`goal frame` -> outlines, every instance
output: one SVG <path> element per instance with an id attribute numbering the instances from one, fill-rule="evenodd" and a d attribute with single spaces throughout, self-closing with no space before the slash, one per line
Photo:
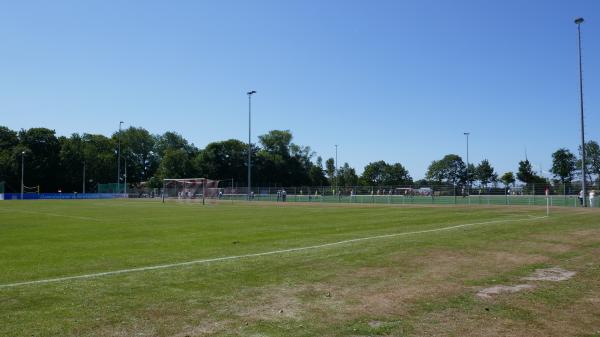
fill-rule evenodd
<path id="1" fill-rule="evenodd" d="M 184 183 L 189 182 L 201 182 L 202 184 L 202 204 L 205 205 L 206 193 L 206 185 L 208 180 L 209 182 L 209 179 L 205 178 L 164 178 L 163 181 L 162 199 L 162 203 L 165 203 L 166 186 L 168 182 L 180 182 Z"/>

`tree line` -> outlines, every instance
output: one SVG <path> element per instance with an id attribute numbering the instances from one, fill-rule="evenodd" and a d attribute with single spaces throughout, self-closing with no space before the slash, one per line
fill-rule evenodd
<path id="1" fill-rule="evenodd" d="M 87 192 L 94 191 L 99 183 L 127 182 L 131 187 L 143 183 L 149 187 L 161 187 L 163 178 L 205 177 L 211 179 L 233 181 L 236 186 L 247 186 L 247 144 L 235 139 L 213 142 L 200 149 L 175 132 L 169 131 L 157 136 L 140 127 L 131 127 L 114 133 L 109 137 L 97 134 L 73 134 L 69 136 L 56 136 L 55 131 L 47 128 L 34 128 L 15 131 L 0 125 L 0 182 L 4 182 L 7 191 L 18 192 L 21 185 L 21 161 L 25 163 L 24 186 L 39 186 L 42 192 L 78 192 L 82 191 L 84 172 Z M 337 166 L 333 158 L 324 160 L 308 147 L 292 143 L 293 135 L 289 130 L 273 130 L 259 136 L 259 144 L 253 144 L 250 150 L 253 186 L 400 186 L 405 185 L 426 186 L 434 184 L 495 186 L 499 183 L 509 186 L 518 180 L 526 184 L 549 184 L 555 182 L 568 183 L 580 176 L 580 160 L 567 149 L 560 149 L 552 154 L 553 164 L 550 170 L 554 177 L 552 182 L 536 173 L 527 159 L 519 162 L 517 173 L 507 172 L 499 176 L 486 158 L 477 164 L 466 164 L 457 154 L 449 154 L 431 163 L 424 179 L 414 181 L 402 163 L 372 162 L 365 166 L 361 175 L 347 163 Z M 600 148 L 597 142 L 591 141 L 586 144 L 586 164 L 589 179 L 600 176 Z M 121 152 L 121 176 L 117 177 L 117 153 L 120 144 Z"/>

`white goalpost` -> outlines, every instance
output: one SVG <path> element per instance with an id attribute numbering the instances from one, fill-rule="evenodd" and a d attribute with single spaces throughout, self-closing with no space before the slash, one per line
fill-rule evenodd
<path id="1" fill-rule="evenodd" d="M 202 200 L 202 203 L 205 204 L 205 198 L 215 198 L 219 192 L 218 189 L 219 180 L 213 180 L 205 178 L 168 178 L 163 180 L 162 200 L 164 204 L 165 199 L 188 200 Z"/>

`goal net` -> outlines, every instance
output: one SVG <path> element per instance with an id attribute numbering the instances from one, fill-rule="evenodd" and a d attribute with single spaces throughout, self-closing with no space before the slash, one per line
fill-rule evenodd
<path id="1" fill-rule="evenodd" d="M 189 200 L 198 199 L 203 200 L 206 198 L 217 198 L 219 195 L 218 180 L 212 180 L 205 178 L 180 178 L 176 179 L 163 179 L 163 189 L 162 196 L 164 201 L 165 198 L 183 200 Z"/>

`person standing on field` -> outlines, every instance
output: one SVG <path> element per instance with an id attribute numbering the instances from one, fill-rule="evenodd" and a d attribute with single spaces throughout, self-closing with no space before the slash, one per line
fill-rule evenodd
<path id="1" fill-rule="evenodd" d="M 580 190 L 578 198 L 580 202 L 580 205 L 583 206 L 584 194 L 583 190 Z"/>

